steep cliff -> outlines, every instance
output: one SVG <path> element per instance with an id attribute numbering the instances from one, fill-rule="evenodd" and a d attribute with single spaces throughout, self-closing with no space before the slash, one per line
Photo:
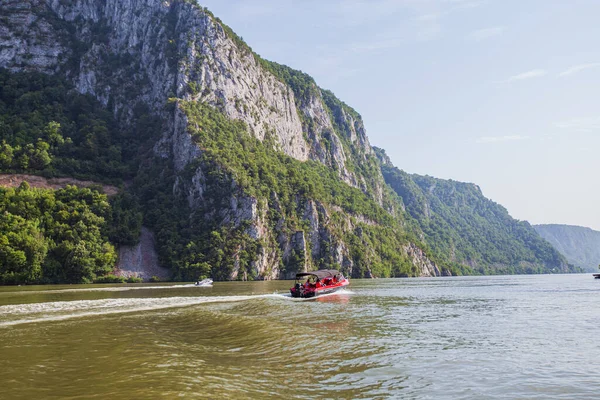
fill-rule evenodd
<path id="1" fill-rule="evenodd" d="M 78 93 L 91 96 L 111 112 L 118 126 L 141 132 L 138 124 L 150 114 L 156 123 L 147 129 L 152 151 L 130 155 L 140 166 L 131 189 L 139 195 L 147 224 L 155 232 L 161 261 L 173 269 L 177 278 L 189 279 L 209 271 L 219 279 L 268 279 L 287 276 L 305 268 L 335 266 L 354 276 L 396 276 L 440 274 L 440 268 L 426 256 L 423 243 L 404 226 L 404 216 L 394 194 L 386 187 L 359 114 L 327 91 L 320 89 L 308 75 L 260 58 L 224 24 L 205 9 L 189 1 L 129 0 L 81 0 L 77 1 L 31 0 L 4 2 L 0 30 L 0 66 L 14 73 L 40 72 L 60 77 Z M 113 147 L 125 133 L 111 136 Z M 64 170 L 55 168 L 54 173 L 65 174 Z M 133 139 L 134 146 L 145 147 Z"/>
<path id="2" fill-rule="evenodd" d="M 74 84 L 78 92 L 92 95 L 128 123 L 137 101 L 147 103 L 155 113 L 167 114 L 164 109 L 168 97 L 196 101 L 217 108 L 231 119 L 243 121 L 252 135 L 261 140 L 268 136 L 273 138 L 278 149 L 298 160 L 316 160 L 336 169 L 343 180 L 356 187 L 367 187 L 366 179 L 356 169 L 357 161 L 374 160 L 360 116 L 329 93 L 321 91 L 310 77 L 297 71 L 261 59 L 227 27 L 206 10 L 188 1 L 85 0 L 71 1 L 30 0 L 26 1 L 8 1 L 2 6 L 4 14 L 0 31 L 3 45 L 0 49 L 0 66 L 13 71 L 36 71 L 65 74 Z M 180 171 L 195 154 L 185 147 L 186 121 L 178 108 L 169 117 L 170 123 L 156 152 L 163 154 L 171 150 L 176 155 L 175 168 Z M 375 194 L 381 202 L 381 184 Z M 378 181 L 377 176 L 369 176 L 370 180 Z"/>
<path id="3" fill-rule="evenodd" d="M 546 224 L 542 225 L 535 225 L 533 226 L 536 231 L 566 257 L 569 262 L 589 272 L 598 272 L 598 267 L 600 264 L 600 232 L 584 227 L 567 225 L 551 224 Z"/>

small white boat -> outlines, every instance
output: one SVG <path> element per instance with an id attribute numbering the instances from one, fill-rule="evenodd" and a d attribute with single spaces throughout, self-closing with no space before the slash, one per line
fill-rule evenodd
<path id="1" fill-rule="evenodd" d="M 195 286 L 204 287 L 211 287 L 213 283 L 213 280 L 209 278 L 205 279 L 204 280 L 195 282 Z"/>

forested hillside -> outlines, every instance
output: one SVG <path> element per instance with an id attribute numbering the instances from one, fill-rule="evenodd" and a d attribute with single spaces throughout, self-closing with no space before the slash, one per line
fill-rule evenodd
<path id="1" fill-rule="evenodd" d="M 409 214 L 417 220 L 426 237 L 426 241 L 433 249 L 437 257 L 459 268 L 467 266 L 482 274 L 500 274 L 558 272 L 566 272 L 571 270 L 563 256 L 540 236 L 536 232 L 528 222 L 513 219 L 504 207 L 484 197 L 477 185 L 406 173 L 391 165 L 382 149 L 378 149 L 382 161 L 382 169 L 386 181 L 402 199 Z"/>
<path id="2" fill-rule="evenodd" d="M 0 283 L 5 284 L 46 282 L 51 283 L 70 282 L 74 283 L 89 282 L 112 271 L 116 260 L 115 247 L 108 241 L 111 218 L 111 208 L 106 197 L 94 190 L 69 187 L 57 191 L 32 189 L 25 183 L 16 189 L 0 189 Z"/>
<path id="3" fill-rule="evenodd" d="M 568 225 L 552 224 L 546 224 L 544 225 L 534 225 L 534 229 L 545 239 L 566 257 L 569 262 L 589 272 L 597 272 L 600 264 L 600 232 L 584 227 Z"/>
<path id="4" fill-rule="evenodd" d="M 134 175 L 147 132 L 152 132 L 144 122 L 142 113 L 133 130 L 121 129 L 110 114 L 94 97 L 77 94 L 64 79 L 39 73 L 13 73 L 0 69 L 0 173 L 21 173 L 36 174 L 47 177 L 64 176 L 120 184 Z M 72 283 L 91 282 L 113 272 L 117 258 L 115 246 L 136 243 L 141 227 L 142 215 L 135 195 L 123 192 L 109 200 L 100 187 L 88 189 L 71 186 L 56 191 L 35 189 L 24 183 L 18 188 L 0 189 L 0 261 L 0 283 Z"/>

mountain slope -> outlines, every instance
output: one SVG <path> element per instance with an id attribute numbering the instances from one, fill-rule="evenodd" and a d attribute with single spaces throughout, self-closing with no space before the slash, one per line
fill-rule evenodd
<path id="1" fill-rule="evenodd" d="M 319 88 L 308 75 L 261 59 L 227 27 L 206 10 L 187 1 L 85 1 L 73 2 L 31 0 L 3 4 L 5 15 L 0 32 L 6 44 L 0 50 L 0 65 L 10 71 L 8 79 L 31 80 L 35 71 L 52 75 L 53 82 L 42 82 L 42 93 L 53 93 L 57 85 L 95 99 L 94 107 L 105 107 L 111 115 L 92 118 L 105 134 L 101 148 L 115 148 L 107 157 L 108 166 L 130 165 L 121 172 L 121 179 L 134 175 L 132 191 L 138 196 L 145 223 L 156 233 L 160 262 L 172 268 L 176 279 L 195 279 L 198 275 L 210 274 L 219 279 L 268 279 L 287 276 L 300 269 L 335 266 L 356 277 L 432 275 L 441 274 L 439 267 L 427 257 L 418 238 L 404 227 L 404 217 L 392 192 L 385 185 L 359 115 L 332 94 Z M 75 174 L 79 173 L 78 161 L 90 158 L 86 151 L 98 136 L 92 129 L 77 126 L 78 117 L 72 113 L 55 122 L 57 113 L 47 112 L 21 143 L 51 140 L 39 133 L 58 126 L 61 136 L 67 136 L 66 127 L 76 127 L 67 133 L 73 144 L 84 148 L 78 153 L 62 146 L 47 149 L 51 161 L 38 169 L 12 162 L 7 167 L 16 172 L 36 172 L 59 175 L 69 174 L 61 165 L 65 153 Z M 31 96 L 26 93 L 7 98 L 8 106 L 20 110 L 18 104 Z M 11 148 L 22 145 L 9 135 L 3 138 Z M 93 170 L 88 173 L 104 180 L 108 175 Z M 61 105 L 64 101 L 54 97 L 45 102 Z M 23 91 L 40 92 L 40 85 Z"/>
<path id="2" fill-rule="evenodd" d="M 565 256 L 569 262 L 589 272 L 597 272 L 600 264 L 600 232 L 584 227 L 567 225 L 551 224 L 545 224 L 543 225 L 533 225 L 534 229 L 546 240 Z"/>
<path id="3" fill-rule="evenodd" d="M 403 200 L 407 211 L 418 223 L 425 235 L 425 239 L 438 257 L 458 268 L 468 267 L 483 274 L 512 273 L 571 272 L 572 268 L 561 254 L 539 236 L 529 223 L 513 219 L 504 207 L 484 197 L 477 185 L 406 173 L 394 167 L 381 149 L 376 149 L 382 161 L 382 169 L 386 181 Z"/>

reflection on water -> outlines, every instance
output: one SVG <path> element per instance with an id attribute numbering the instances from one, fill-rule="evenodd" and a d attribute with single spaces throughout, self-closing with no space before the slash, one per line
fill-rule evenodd
<path id="1" fill-rule="evenodd" d="M 352 281 L 351 291 L 306 301 L 288 297 L 289 282 L 216 283 L 213 288 L 199 288 L 188 285 L 70 286 L 0 288 L 0 380 L 3 384 L 2 398 L 172 398 L 181 396 L 201 398 L 594 398 L 600 387 L 594 376 L 600 351 L 595 341 L 600 318 L 593 308 L 600 286 L 587 275 L 564 276 L 496 277 Z"/>

